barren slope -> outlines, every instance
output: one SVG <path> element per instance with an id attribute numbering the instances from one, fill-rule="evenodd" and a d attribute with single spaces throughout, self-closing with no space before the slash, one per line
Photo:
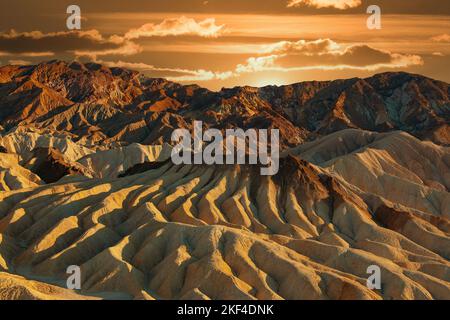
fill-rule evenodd
<path id="1" fill-rule="evenodd" d="M 449 214 L 442 208 L 431 214 L 406 209 L 401 210 L 381 196 L 353 187 L 343 180 L 303 160 L 289 156 L 282 161 L 280 174 L 273 177 L 261 177 L 255 167 L 233 167 L 173 166 L 167 163 L 156 169 L 127 177 L 71 183 L 60 183 L 25 191 L 5 192 L 0 194 L 0 232 L 5 238 L 0 248 L 15 246 L 15 250 L 4 249 L 5 270 L 34 277 L 47 277 L 58 283 L 64 279 L 67 266 L 75 264 L 82 266 L 83 294 L 98 294 L 106 296 L 111 292 L 126 294 L 131 298 L 292 299 L 432 299 L 447 299 L 450 295 Z M 365 285 L 367 267 L 374 264 L 382 267 L 383 291 L 370 291 Z M 446 191 L 442 199 L 450 197 Z"/>

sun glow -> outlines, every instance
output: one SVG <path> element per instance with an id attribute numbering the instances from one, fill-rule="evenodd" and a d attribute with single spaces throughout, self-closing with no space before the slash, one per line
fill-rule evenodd
<path id="1" fill-rule="evenodd" d="M 288 81 L 285 79 L 281 77 L 269 76 L 265 77 L 263 77 L 255 79 L 255 81 L 253 81 L 253 85 L 257 87 L 272 86 L 272 85 L 279 86 L 288 84 Z"/>

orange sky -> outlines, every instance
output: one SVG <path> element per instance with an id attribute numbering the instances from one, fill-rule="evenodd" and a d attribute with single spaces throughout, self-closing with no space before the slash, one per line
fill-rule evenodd
<path id="1" fill-rule="evenodd" d="M 278 85 L 307 80 L 321 80 L 354 77 L 365 77 L 379 72 L 399 70 L 423 74 L 438 79 L 450 82 L 450 4 L 446 1 L 405 1 L 404 10 L 397 2 L 377 1 L 382 9 L 382 30 L 369 30 L 366 25 L 366 1 L 350 0 L 324 1 L 328 7 L 322 8 L 324 0 L 309 0 L 309 6 L 299 0 L 296 7 L 289 6 L 289 0 L 268 1 L 263 6 L 252 0 L 232 1 L 212 0 L 208 1 L 168 0 L 173 6 L 165 6 L 153 1 L 140 2 L 134 0 L 123 2 L 98 0 L 93 2 L 78 1 L 82 12 L 82 30 L 74 32 L 65 28 L 65 0 L 58 1 L 58 6 L 48 6 L 48 0 L 42 1 L 42 10 L 33 7 L 36 3 L 27 1 L 15 2 L 5 5 L 10 0 L 5 0 L 0 6 L 2 14 L 0 28 L 0 64 L 25 64 L 54 59 L 92 61 L 135 69 L 151 76 L 163 77 L 183 83 L 197 83 L 212 89 L 240 85 L 262 86 L 272 84 Z M 139 6 L 153 2 L 153 7 Z"/>

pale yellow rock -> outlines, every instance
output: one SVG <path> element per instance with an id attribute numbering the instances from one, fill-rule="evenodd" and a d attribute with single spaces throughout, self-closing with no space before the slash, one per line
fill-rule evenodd
<path id="1" fill-rule="evenodd" d="M 448 177 L 449 150 L 397 133 L 383 135 L 349 130 L 291 150 L 316 164 L 288 156 L 282 158 L 278 176 L 260 177 L 258 167 L 245 166 L 172 165 L 170 161 L 138 174 L 117 178 L 117 172 L 159 156 L 138 145 L 87 154 L 83 161 L 92 168 L 104 167 L 103 172 L 95 179 L 67 178 L 52 184 L 0 192 L 0 270 L 25 275 L 37 283 L 10 274 L 0 288 L 0 298 L 82 299 L 93 296 L 110 299 L 450 299 L 450 239 Z M 50 294 L 47 286 L 64 283 L 69 265 L 79 265 L 82 273 L 82 290 L 73 295 L 60 288 Z M 366 285 L 368 267 L 373 265 L 381 267 L 382 290 L 369 290 Z M 411 154 L 412 163 L 399 151 Z M 425 163 L 419 170 L 417 162 Z"/>

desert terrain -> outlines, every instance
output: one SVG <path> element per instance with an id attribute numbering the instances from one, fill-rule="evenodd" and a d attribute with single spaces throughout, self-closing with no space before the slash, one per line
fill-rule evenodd
<path id="1" fill-rule="evenodd" d="M 349 299 L 450 299 L 450 89 L 447 83 L 408 73 L 382 73 L 369 78 L 299 83 L 285 86 L 241 87 L 213 91 L 194 85 L 182 85 L 162 79 L 150 78 L 125 68 L 111 68 L 94 63 L 67 62 L 55 60 L 30 66 L 0 66 L 0 299 L 286 299 L 290 300 Z M 279 129 L 282 152 L 279 172 L 273 176 L 261 176 L 256 165 L 174 165 L 171 160 L 171 133 L 178 128 L 192 129 L 193 120 L 201 120 L 207 128 Z M 67 268 L 72 265 L 80 266 L 82 289 L 73 291 L 66 288 Z M 372 265 L 380 266 L 382 289 L 373 291 L 366 286 L 367 268 Z"/>

